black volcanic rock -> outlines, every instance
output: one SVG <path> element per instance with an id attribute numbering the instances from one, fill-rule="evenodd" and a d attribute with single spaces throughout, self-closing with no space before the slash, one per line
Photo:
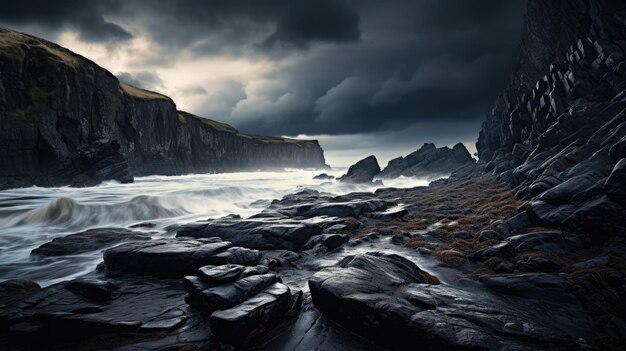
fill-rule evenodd
<path id="1" fill-rule="evenodd" d="M 375 156 L 371 155 L 359 161 L 355 164 L 349 167 L 347 173 L 338 179 L 342 182 L 347 183 L 372 183 L 374 177 L 380 173 L 380 167 Z"/>
<path id="2" fill-rule="evenodd" d="M 220 238 L 231 242 L 236 245 L 253 249 L 263 249 L 267 250 L 276 249 L 283 249 L 297 251 L 313 236 L 321 233 L 322 229 L 319 225 L 284 221 L 265 221 L 255 220 L 222 219 L 201 223 L 192 223 L 180 227 L 177 232 L 177 237 L 212 238 Z"/>
<path id="3" fill-rule="evenodd" d="M 195 273 L 201 267 L 208 265 L 236 264 L 245 265 L 255 265 L 261 260 L 261 254 L 257 251 L 233 246 L 230 242 L 222 241 L 218 238 L 206 239 L 177 238 L 169 239 L 154 240 L 147 242 L 135 242 L 123 244 L 104 251 L 104 263 L 109 273 L 118 274 L 133 274 L 167 278 L 176 278 Z"/>
<path id="4" fill-rule="evenodd" d="M 405 157 L 399 157 L 392 160 L 387 165 L 377 177 L 382 178 L 395 178 L 400 176 L 415 177 L 426 177 L 433 178 L 448 175 L 460 167 L 476 163 L 462 143 L 458 143 L 451 149 L 446 146 L 441 148 L 436 148 L 434 144 L 430 143 L 425 143 L 421 148 Z"/>
<path id="5" fill-rule="evenodd" d="M 574 2 L 561 0 L 547 2 L 529 1 L 525 24 L 520 60 L 511 85 L 499 98 L 483 124 L 477 144 L 478 155 L 486 170 L 514 186 L 517 197 L 530 200 L 526 209 L 532 225 L 560 228 L 602 239 L 626 232 L 625 223 L 623 162 L 626 136 L 626 31 L 626 2 L 614 0 L 591 0 Z"/>
<path id="6" fill-rule="evenodd" d="M 373 339 L 388 349 L 412 350 L 419 344 L 419 349 L 432 350 L 488 350 L 509 349 L 530 350 L 534 348 L 549 350 L 565 350 L 577 347 L 582 334 L 590 325 L 590 321 L 580 315 L 582 310 L 568 290 L 567 280 L 553 275 L 536 275 L 531 279 L 510 277 L 509 281 L 515 284 L 507 290 L 507 278 L 485 277 L 485 283 L 491 289 L 515 296 L 528 292 L 528 297 L 537 296 L 541 301 L 527 301 L 522 308 L 492 294 L 472 292 L 444 284 L 433 284 L 435 280 L 409 260 L 399 256 L 379 253 L 368 253 L 346 257 L 335 265 L 322 270 L 308 281 L 314 306 L 326 317 L 367 338 Z M 545 308 L 559 310 L 568 317 L 546 316 Z M 546 301 L 546 297 L 556 297 L 558 293 L 565 293 L 566 299 Z"/>
<path id="7" fill-rule="evenodd" d="M 152 239 L 147 233 L 136 232 L 121 228 L 97 228 L 78 233 L 72 234 L 62 237 L 56 238 L 32 250 L 32 254 L 44 256 L 58 256 L 76 254 L 98 250 L 121 242 L 130 241 L 143 241 Z"/>
<path id="8" fill-rule="evenodd" d="M 328 173 L 322 173 L 313 177 L 313 179 L 318 180 L 331 180 L 335 179 L 335 177 L 327 174 Z"/>
<path id="9" fill-rule="evenodd" d="M 87 59 L 57 45 L 35 37 L 0 28 L 0 150 L 0 188 L 36 185 L 94 185 L 106 179 L 132 183 L 133 177 L 155 174 L 167 175 L 292 167 L 299 168 L 326 168 L 323 152 L 317 141 L 302 141 L 283 138 L 241 134 L 229 125 L 176 110 L 176 105 L 169 97 L 120 83 L 114 75 Z"/>

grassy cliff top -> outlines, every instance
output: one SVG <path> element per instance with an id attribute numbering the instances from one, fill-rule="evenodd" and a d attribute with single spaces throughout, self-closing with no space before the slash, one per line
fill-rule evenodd
<path id="1" fill-rule="evenodd" d="M 45 40 L 10 30 L 0 27 L 0 56 L 3 56 L 23 60 L 26 54 L 23 48 L 28 47 L 45 51 L 52 58 L 59 62 L 66 64 L 73 67 L 82 57 L 60 46 Z"/>
<path id="2" fill-rule="evenodd" d="M 317 140 L 302 140 L 279 137 L 248 134 L 239 133 L 239 131 L 231 125 L 195 115 L 182 111 L 178 111 L 178 115 L 180 123 L 186 123 L 188 118 L 192 118 L 199 121 L 204 124 L 209 126 L 215 130 L 227 133 L 233 133 L 240 137 L 259 141 L 263 143 L 283 143 L 304 144 L 313 142 L 317 143 Z"/>
<path id="3" fill-rule="evenodd" d="M 141 99 L 152 100 L 159 99 L 171 101 L 169 97 L 152 91 L 146 90 L 129 85 L 124 83 L 120 83 L 120 87 L 124 93 L 130 96 Z"/>
<path id="4" fill-rule="evenodd" d="M 233 127 L 225 123 L 220 122 L 206 118 L 198 116 L 182 111 L 178 111 L 179 119 L 182 123 L 186 123 L 187 118 L 192 118 L 199 121 L 204 124 L 209 126 L 216 130 L 221 132 L 234 133 L 238 133 L 238 131 Z"/>

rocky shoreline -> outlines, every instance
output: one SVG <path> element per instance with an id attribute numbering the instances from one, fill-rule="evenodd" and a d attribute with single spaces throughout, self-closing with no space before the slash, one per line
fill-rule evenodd
<path id="1" fill-rule="evenodd" d="M 562 350 L 599 348 L 608 350 L 624 341 L 624 277 L 624 241 L 617 239 L 590 247 L 589 237 L 555 229 L 514 226 L 517 210 L 500 204 L 515 205 L 510 187 L 493 177 L 479 173 L 475 165 L 443 182 L 411 189 L 382 188 L 376 193 L 354 193 L 338 196 L 307 190 L 276 200 L 259 214 L 246 219 L 233 216 L 170 228 L 170 238 L 136 241 L 139 234 L 127 229 L 99 229 L 57 239 L 34 250 L 33 255 L 66 254 L 85 249 L 85 244 L 103 240 L 103 261 L 98 270 L 88 276 L 40 289 L 33 281 L 8 281 L 0 284 L 0 341 L 10 349 L 27 349 L 45 346 L 49 349 L 186 349 L 261 348 L 282 350 L 338 349 L 411 349 L 406 340 L 415 340 L 425 349 L 541 349 Z M 115 246 L 106 240 L 111 233 L 132 241 Z"/>

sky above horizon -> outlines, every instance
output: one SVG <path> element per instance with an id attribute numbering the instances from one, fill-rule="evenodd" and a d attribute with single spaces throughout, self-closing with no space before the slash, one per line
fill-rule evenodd
<path id="1" fill-rule="evenodd" d="M 441 146 L 463 142 L 473 154 L 482 120 L 497 96 L 508 83 L 516 59 L 525 7 L 524 0 L 425 0 L 403 1 L 353 0 L 245 0 L 142 0 L 64 1 L 25 0 L 1 5 L 0 25 L 51 40 L 90 59 L 115 74 L 123 82 L 163 93 L 173 98 L 179 109 L 227 123 L 246 133 L 319 139 L 328 161 L 332 166 L 346 166 L 370 154 L 376 155 L 383 167 L 391 158 L 406 155 L 428 141 Z"/>

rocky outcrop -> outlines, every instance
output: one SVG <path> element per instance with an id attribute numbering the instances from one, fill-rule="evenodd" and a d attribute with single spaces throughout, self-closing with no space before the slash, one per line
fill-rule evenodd
<path id="1" fill-rule="evenodd" d="M 462 143 L 458 143 L 451 149 L 446 146 L 437 149 L 433 143 L 425 143 L 421 148 L 410 154 L 405 157 L 399 157 L 391 160 L 388 164 L 377 177 L 382 179 L 389 178 L 395 178 L 400 176 L 413 177 L 420 177 L 435 178 L 448 175 L 460 167 L 475 163 L 475 161 Z"/>
<path id="2" fill-rule="evenodd" d="M 347 183 L 371 183 L 375 176 L 379 174 L 381 170 L 375 155 L 371 155 L 359 161 L 355 164 L 349 167 L 347 173 L 338 179 L 342 182 Z"/>
<path id="3" fill-rule="evenodd" d="M 323 152 L 316 140 L 307 141 L 242 134 L 231 126 L 177 110 L 175 104 L 169 97 L 120 83 L 114 75 L 94 63 L 55 44 L 27 35 L 0 28 L 0 188 L 33 185 L 92 185 L 108 178 L 128 183 L 136 176 L 156 174 L 169 175 L 292 167 L 303 168 L 325 168 Z"/>
<path id="4" fill-rule="evenodd" d="M 516 187 L 517 196 L 529 200 L 525 209 L 532 225 L 563 228 L 571 231 L 589 234 L 598 239 L 624 232 L 626 212 L 623 206 L 623 163 L 626 132 L 626 37 L 626 5 L 623 1 L 604 0 L 564 1 L 530 1 L 527 12 L 520 60 L 511 85 L 498 99 L 493 109 L 483 124 L 477 144 L 480 161 L 486 165 L 485 169 Z"/>

